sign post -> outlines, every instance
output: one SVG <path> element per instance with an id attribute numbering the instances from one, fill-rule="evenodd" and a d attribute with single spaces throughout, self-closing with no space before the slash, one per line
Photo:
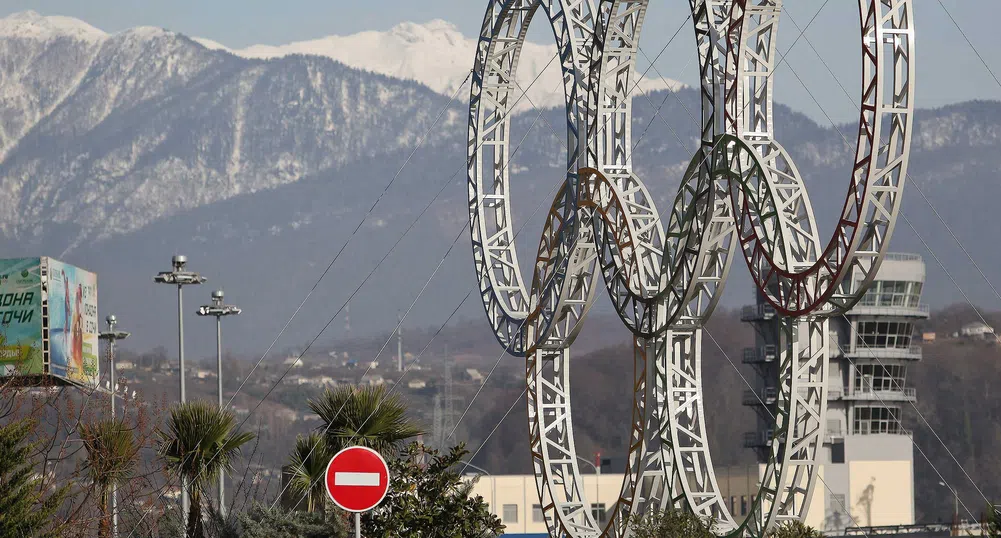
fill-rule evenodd
<path id="1" fill-rule="evenodd" d="M 360 446 L 352 446 L 342 450 L 333 457 L 328 465 L 325 476 L 326 490 L 332 501 L 341 509 L 355 513 L 355 537 L 360 538 L 360 514 L 374 508 L 380 504 L 388 492 L 389 486 L 389 471 L 387 463 L 379 453 L 369 448 Z"/>

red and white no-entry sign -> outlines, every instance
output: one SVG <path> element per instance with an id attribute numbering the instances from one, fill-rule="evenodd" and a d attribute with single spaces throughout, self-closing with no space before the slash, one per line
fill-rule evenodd
<path id="1" fill-rule="evenodd" d="M 349 512 L 365 512 L 377 506 L 385 497 L 389 488 L 389 472 L 387 464 L 379 453 L 367 447 L 354 446 L 343 449 L 333 457 L 327 467 L 325 480 L 328 494 L 337 506 Z"/>

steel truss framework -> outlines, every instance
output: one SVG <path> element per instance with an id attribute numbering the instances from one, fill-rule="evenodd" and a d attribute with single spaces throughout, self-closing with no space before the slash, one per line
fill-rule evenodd
<path id="1" fill-rule="evenodd" d="M 702 105 L 700 140 L 665 224 L 643 181 L 634 172 L 631 153 L 631 92 L 640 37 L 649 0 L 488 0 L 474 64 L 468 126 L 468 198 L 474 264 L 487 317 L 500 343 L 514 356 L 525 357 L 531 447 L 539 495 L 551 535 L 571 537 L 627 536 L 633 515 L 677 505 L 714 519 L 717 534 L 761 536 L 775 523 L 803 517 L 815 485 L 827 397 L 828 317 L 852 308 L 876 273 L 894 227 L 907 166 L 913 107 L 913 24 L 910 0 L 860 0 L 863 87 L 857 151 L 844 207 L 833 237 L 822 247 L 806 190 L 793 160 L 774 137 L 771 77 L 775 68 L 781 0 L 689 0 L 699 57 Z M 764 406 L 775 425 L 762 485 L 748 518 L 738 523 L 729 511 L 716 481 L 705 425 L 701 371 L 702 326 L 716 305 L 738 245 L 760 293 L 784 315 L 780 320 L 779 394 L 772 405 Z M 621 495 L 604 527 L 594 520 L 582 485 L 574 439 L 569 372 L 570 348 L 596 295 L 598 281 L 602 279 L 618 315 L 634 335 L 634 374 L 631 431 Z M 529 25 L 540 8 L 551 26 L 563 75 L 566 109 L 566 173 L 544 225 L 528 291 L 514 246 L 510 201 L 510 114 L 516 101 L 516 67 Z"/>

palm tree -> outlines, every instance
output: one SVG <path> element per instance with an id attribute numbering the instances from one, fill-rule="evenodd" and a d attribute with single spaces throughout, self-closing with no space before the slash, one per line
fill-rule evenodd
<path id="1" fill-rule="evenodd" d="M 167 470 L 188 481 L 190 504 L 185 535 L 191 538 L 204 538 L 201 507 L 202 493 L 217 480 L 221 471 L 234 471 L 234 463 L 241 453 L 241 447 L 254 438 L 254 434 L 247 432 L 239 433 L 234 431 L 236 421 L 232 413 L 219 409 L 213 404 L 200 401 L 192 401 L 175 406 L 171 409 L 166 431 L 159 431 L 159 454 L 165 460 Z"/>
<path id="2" fill-rule="evenodd" d="M 131 429 L 121 420 L 104 420 L 93 423 L 81 424 L 80 435 L 88 455 L 86 464 L 93 484 L 98 491 L 101 517 L 98 529 L 98 538 L 105 538 L 110 535 L 111 514 L 108 509 L 110 494 L 113 485 L 120 484 L 131 478 L 137 466 L 137 455 L 140 448 Z"/>
<path id="3" fill-rule="evenodd" d="M 366 446 L 384 454 L 389 453 L 399 448 L 404 441 L 424 433 L 418 425 L 408 417 L 406 405 L 398 395 L 390 394 L 385 386 L 369 387 L 346 387 L 327 389 L 317 400 L 309 400 L 309 406 L 324 422 L 325 439 L 332 454 L 351 444 Z"/>
<path id="4" fill-rule="evenodd" d="M 314 432 L 306 436 L 298 435 L 296 441 L 296 445 L 290 456 L 289 463 L 291 476 L 289 484 L 289 492 L 297 502 L 305 497 L 307 504 L 307 511 L 311 513 L 315 511 L 324 512 L 325 480 L 326 469 L 333 454 L 329 450 L 324 437 Z"/>

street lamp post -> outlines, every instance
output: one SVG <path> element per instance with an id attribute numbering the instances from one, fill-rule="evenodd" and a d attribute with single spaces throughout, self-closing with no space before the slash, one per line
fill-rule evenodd
<path id="1" fill-rule="evenodd" d="M 600 489 L 600 467 L 597 466 L 592 462 L 577 455 L 577 459 L 589 465 L 593 469 L 595 470 L 596 479 L 595 494 L 595 498 L 592 504 L 594 508 L 593 514 L 597 524 L 600 524 L 598 511 L 597 508 L 599 503 Z"/>
<path id="2" fill-rule="evenodd" d="M 99 339 L 108 341 L 109 345 L 108 351 L 110 379 L 111 417 L 113 422 L 116 416 L 116 374 L 114 354 L 116 341 L 127 339 L 131 333 L 123 331 L 116 331 L 115 326 L 117 322 L 116 316 L 112 314 L 106 317 L 106 321 L 108 325 L 108 331 L 99 334 Z M 117 482 L 113 482 L 111 486 L 111 503 L 112 525 L 112 534 L 113 538 L 117 538 L 118 534 L 117 489 Z"/>
<path id="3" fill-rule="evenodd" d="M 496 512 L 500 512 L 497 510 L 496 497 L 496 480 L 488 471 L 467 461 L 463 461 L 464 464 L 490 477 L 491 483 L 491 507 Z M 497 517 L 502 517 L 503 514 L 497 513 Z M 526 512 L 525 517 L 527 521 L 528 515 Z"/>
<path id="4" fill-rule="evenodd" d="M 208 280 L 197 273 L 184 270 L 187 260 L 186 256 L 175 254 L 172 258 L 172 271 L 159 273 L 154 278 L 155 283 L 171 284 L 177 286 L 178 308 L 179 373 L 180 383 L 180 403 L 186 403 L 184 361 L 183 311 L 183 286 L 200 284 Z M 189 510 L 189 502 L 186 478 L 182 478 L 182 518 L 186 518 Z"/>
<path id="5" fill-rule="evenodd" d="M 218 407 L 221 411 L 223 407 L 223 385 L 221 331 L 221 318 L 224 316 L 241 314 L 241 309 L 235 306 L 223 304 L 224 294 L 223 290 L 217 290 L 212 292 L 212 304 L 201 306 L 196 313 L 201 316 L 213 316 L 216 318 L 217 338 L 217 372 L 218 394 Z M 224 518 L 226 514 L 224 500 L 224 488 L 225 472 L 220 472 L 219 483 L 218 505 L 220 513 Z"/>
<path id="6" fill-rule="evenodd" d="M 953 523 L 952 535 L 958 535 L 959 517 L 959 509 L 958 492 L 953 488 L 947 484 L 942 481 L 939 481 L 939 485 L 950 489 L 953 494 L 954 498 L 954 502 Z"/>

